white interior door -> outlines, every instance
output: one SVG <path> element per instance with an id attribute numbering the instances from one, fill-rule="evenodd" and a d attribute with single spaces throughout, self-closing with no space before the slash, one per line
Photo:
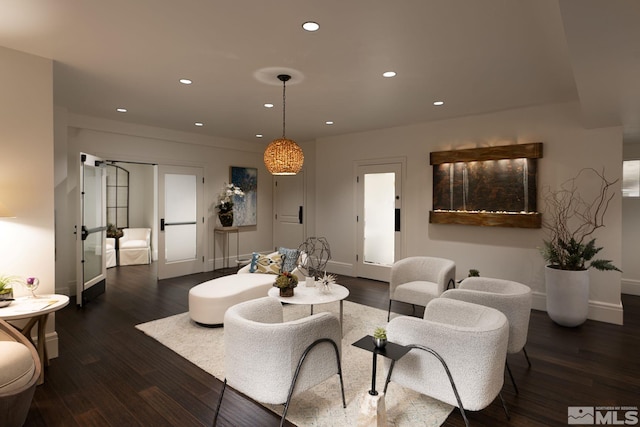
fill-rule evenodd
<path id="1" fill-rule="evenodd" d="M 197 273 L 204 271 L 204 253 L 203 249 L 204 239 L 203 192 L 203 173 L 201 168 L 195 168 L 160 165 L 158 169 L 158 213 L 160 220 L 160 230 L 158 238 L 158 278 L 162 279 Z"/>
<path id="2" fill-rule="evenodd" d="M 389 164 L 364 165 L 358 166 L 357 177 L 357 198 L 358 202 L 357 217 L 358 240 L 357 271 L 358 276 L 384 281 L 388 281 L 390 276 L 390 268 L 395 261 L 401 257 L 402 242 L 401 219 L 401 213 L 402 199 L 401 195 L 402 163 L 391 163 Z"/>
<path id="3" fill-rule="evenodd" d="M 106 259 L 105 255 L 106 244 L 106 173 L 104 160 L 92 155 L 80 153 L 79 188 L 79 209 L 76 229 L 77 243 L 77 280 L 76 299 L 77 305 L 81 306 L 90 300 L 106 291 Z"/>
<path id="4" fill-rule="evenodd" d="M 295 175 L 283 176 L 275 176 L 273 185 L 274 203 L 274 233 L 273 240 L 275 247 L 297 248 L 304 240 L 306 232 L 305 226 L 306 222 L 304 196 L 304 173 L 302 171 Z"/>

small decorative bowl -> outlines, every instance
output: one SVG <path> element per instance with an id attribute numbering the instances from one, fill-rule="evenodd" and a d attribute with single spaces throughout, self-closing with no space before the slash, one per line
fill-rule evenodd
<path id="1" fill-rule="evenodd" d="M 383 348 L 385 347 L 387 343 L 387 339 L 383 338 L 375 338 L 374 336 L 373 340 L 376 347 L 377 348 Z"/>
<path id="2" fill-rule="evenodd" d="M 0 308 L 6 307 L 10 305 L 14 300 L 13 298 L 9 299 L 0 299 Z"/>

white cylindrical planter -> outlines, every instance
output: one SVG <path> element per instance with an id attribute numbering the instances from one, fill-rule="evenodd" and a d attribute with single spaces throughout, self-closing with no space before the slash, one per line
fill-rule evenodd
<path id="1" fill-rule="evenodd" d="M 550 318 L 556 323 L 562 326 L 573 327 L 578 326 L 585 322 L 588 316 L 589 300 L 589 270 L 574 271 L 557 269 L 545 266 L 545 275 L 547 299 L 547 312 Z"/>

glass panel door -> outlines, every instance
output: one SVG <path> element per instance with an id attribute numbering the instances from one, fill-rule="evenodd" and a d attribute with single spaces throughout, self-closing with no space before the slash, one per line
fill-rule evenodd
<path id="1" fill-rule="evenodd" d="M 78 251 L 77 284 L 76 301 L 80 306 L 104 292 L 106 287 L 106 260 L 104 255 L 106 246 L 106 175 L 103 160 L 91 155 L 81 153 L 80 160 L 79 186 L 80 199 L 79 204 L 80 208 L 78 225 Z"/>
<path id="2" fill-rule="evenodd" d="M 158 183 L 160 230 L 158 242 L 159 251 L 158 256 L 158 275 L 160 279 L 196 273 L 204 271 L 203 241 L 204 221 L 202 205 L 203 192 L 202 169 L 195 168 L 160 165 L 159 170 Z"/>
<path id="3" fill-rule="evenodd" d="M 358 276 L 384 281 L 389 281 L 390 268 L 396 260 L 401 259 L 402 247 L 401 214 L 401 196 L 402 162 L 385 164 L 363 165 L 359 166 L 357 172 L 357 189 L 358 211 L 357 217 L 358 249 L 356 268 Z"/>

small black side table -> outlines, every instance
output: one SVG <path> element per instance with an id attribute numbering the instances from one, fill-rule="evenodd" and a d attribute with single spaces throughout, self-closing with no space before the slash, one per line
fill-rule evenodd
<path id="1" fill-rule="evenodd" d="M 369 394 L 373 396 L 378 395 L 376 387 L 377 354 L 388 358 L 394 361 L 397 361 L 410 351 L 410 347 L 404 346 L 390 342 L 388 342 L 384 348 L 377 348 L 374 343 L 373 338 L 370 334 L 353 343 L 352 345 L 359 348 L 369 351 L 373 353 L 372 372 L 372 385 Z"/>
<path id="2" fill-rule="evenodd" d="M 370 334 L 351 344 L 354 346 L 369 351 L 373 353 L 372 374 L 372 381 L 371 390 L 365 395 L 361 405 L 358 417 L 358 426 L 375 427 L 386 427 L 386 411 L 384 399 L 384 392 L 380 393 L 376 392 L 376 378 L 377 358 L 378 354 L 391 359 L 397 361 L 410 351 L 410 347 L 406 347 L 389 341 L 384 348 L 377 348 L 374 343 L 373 338 Z"/>

